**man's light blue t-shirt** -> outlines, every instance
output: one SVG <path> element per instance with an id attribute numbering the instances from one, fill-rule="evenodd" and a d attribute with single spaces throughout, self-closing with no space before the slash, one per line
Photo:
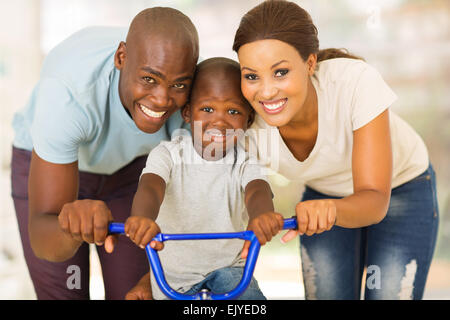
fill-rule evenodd
<path id="1" fill-rule="evenodd" d="M 121 41 L 125 41 L 127 29 L 106 27 L 90 27 L 76 33 L 61 43 L 50 52 L 44 61 L 39 81 L 34 89 L 26 106 L 14 115 L 13 126 L 15 132 L 14 147 L 34 151 L 43 159 L 49 162 L 63 164 L 78 161 L 79 171 L 103 174 L 112 174 L 139 156 L 146 155 L 163 140 L 169 140 L 173 131 L 183 126 L 183 120 L 179 111 L 173 114 L 158 132 L 149 135 L 140 131 L 127 113 L 119 98 L 118 86 L 120 73 L 114 66 L 114 54 Z"/>

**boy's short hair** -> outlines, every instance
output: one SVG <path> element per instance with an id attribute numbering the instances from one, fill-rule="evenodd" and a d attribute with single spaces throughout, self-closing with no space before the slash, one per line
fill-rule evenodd
<path id="1" fill-rule="evenodd" d="M 214 57 L 202 61 L 202 62 L 198 63 L 194 75 L 193 84 L 189 98 L 189 102 L 194 91 L 196 86 L 196 79 L 199 73 L 208 68 L 215 68 L 229 72 L 231 73 L 235 72 L 240 85 L 241 77 L 240 64 L 236 61 L 232 59 L 224 57 Z M 243 101 L 250 111 L 249 117 L 251 120 L 250 126 L 252 122 L 253 123 L 255 111 L 250 104 L 241 93 Z M 186 107 L 189 103 L 184 106 Z"/>

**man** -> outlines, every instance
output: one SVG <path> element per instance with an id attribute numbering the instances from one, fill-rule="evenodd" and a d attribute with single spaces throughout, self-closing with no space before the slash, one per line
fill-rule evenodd
<path id="1" fill-rule="evenodd" d="M 180 127 L 183 122 L 178 110 L 187 102 L 193 76 L 199 53 L 197 32 L 190 19 L 176 9 L 156 7 L 142 11 L 133 19 L 124 43 L 124 30 L 116 28 L 89 28 L 76 33 L 52 50 L 44 62 L 41 77 L 26 107 L 15 115 L 13 124 L 16 134 L 13 145 L 12 168 L 12 191 L 24 253 L 38 299 L 89 299 L 89 242 L 104 246 L 105 250 L 98 250 L 104 279 L 106 299 L 123 299 L 126 294 L 149 269 L 144 252 L 128 240 L 106 235 L 108 223 L 113 220 L 124 221 L 128 216 L 141 171 L 145 164 L 145 155 L 162 140 L 168 140 L 172 131 Z M 78 282 L 70 283 L 68 277 L 78 270 L 80 278 Z"/>

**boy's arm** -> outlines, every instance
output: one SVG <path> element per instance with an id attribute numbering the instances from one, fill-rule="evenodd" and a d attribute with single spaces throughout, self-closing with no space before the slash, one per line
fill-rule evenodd
<path id="1" fill-rule="evenodd" d="M 134 197 L 131 212 L 131 216 L 141 216 L 149 218 L 155 221 L 158 215 L 160 207 L 163 201 L 166 185 L 164 179 L 157 175 L 152 173 L 146 173 L 141 176 L 139 183 L 137 191 Z"/>
<path id="2" fill-rule="evenodd" d="M 261 214 L 267 212 L 273 212 L 274 208 L 272 198 L 272 193 L 271 189 L 269 185 L 266 181 L 259 179 L 249 182 L 245 188 L 245 203 L 249 216 L 249 220 L 256 217 Z"/>
<path id="3" fill-rule="evenodd" d="M 252 230 L 260 243 L 262 245 L 269 241 L 282 230 L 284 222 L 283 217 L 281 214 L 274 212 L 274 207 L 272 199 L 272 192 L 269 185 L 266 181 L 259 179 L 250 181 L 245 188 L 245 203 L 249 217 L 249 221 L 247 230 Z M 250 245 L 250 241 L 245 241 L 241 256 L 242 258 L 246 258 L 248 253 L 248 249 Z"/>
<path id="4" fill-rule="evenodd" d="M 155 221 L 158 215 L 160 207 L 163 201 L 166 185 L 165 181 L 158 175 L 151 173 L 144 173 L 141 177 L 133 201 L 131 213 L 125 224 L 125 232 L 130 239 L 142 248 L 160 231 Z M 152 293 L 150 283 L 150 271 L 141 278 L 141 279 L 126 295 L 125 300 L 152 300 Z M 163 244 L 153 240 L 151 244 L 154 249 L 159 250 L 163 249 Z"/>
<path id="5" fill-rule="evenodd" d="M 137 191 L 133 200 L 131 214 L 125 223 L 125 233 L 131 240 L 142 248 L 144 248 L 149 242 L 151 247 L 157 250 L 163 250 L 163 243 L 156 241 L 150 241 L 161 231 L 159 227 L 155 222 L 159 212 L 160 207 L 164 198 L 166 184 L 163 178 L 153 173 L 143 173 L 139 182 Z"/>

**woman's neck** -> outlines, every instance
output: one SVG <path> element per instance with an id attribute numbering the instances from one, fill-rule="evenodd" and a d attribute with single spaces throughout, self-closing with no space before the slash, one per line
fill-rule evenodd
<path id="1" fill-rule="evenodd" d="M 298 112 L 293 118 L 290 122 L 285 125 L 278 128 L 283 137 L 287 139 L 304 140 L 310 140 L 313 136 L 315 140 L 316 135 L 317 137 L 318 123 L 318 103 L 317 94 L 315 89 L 310 79 L 309 78 L 308 85 L 308 91 L 307 96 L 303 105 Z"/>

